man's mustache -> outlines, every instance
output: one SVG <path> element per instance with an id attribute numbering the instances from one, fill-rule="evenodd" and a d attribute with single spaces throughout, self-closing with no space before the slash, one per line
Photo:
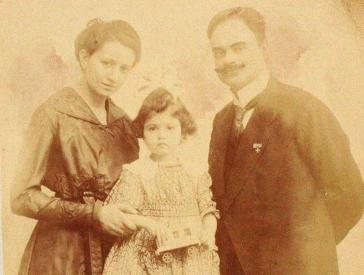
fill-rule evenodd
<path id="1" fill-rule="evenodd" d="M 226 65 L 220 68 L 215 68 L 215 71 L 218 73 L 227 73 L 235 70 L 244 68 L 245 66 L 246 65 L 242 63 L 240 64 L 236 64 Z"/>

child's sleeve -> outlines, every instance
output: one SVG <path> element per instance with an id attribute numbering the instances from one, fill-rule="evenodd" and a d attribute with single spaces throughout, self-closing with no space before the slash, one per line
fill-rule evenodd
<path id="1" fill-rule="evenodd" d="M 216 207 L 216 203 L 212 200 L 211 182 L 211 178 L 209 174 L 207 172 L 198 178 L 197 187 L 197 199 L 201 217 L 203 217 L 208 214 L 214 214 L 216 218 L 219 218 L 219 212 Z"/>
<path id="2" fill-rule="evenodd" d="M 124 167 L 119 179 L 115 185 L 110 192 L 104 203 L 104 204 L 121 203 L 128 203 L 137 210 L 141 208 L 143 201 L 144 194 L 140 177 L 135 173 Z"/>

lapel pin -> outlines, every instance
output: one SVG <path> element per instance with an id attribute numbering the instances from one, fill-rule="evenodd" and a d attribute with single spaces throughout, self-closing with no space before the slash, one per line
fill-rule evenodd
<path id="1" fill-rule="evenodd" d="M 262 145 L 261 143 L 255 143 L 253 144 L 253 148 L 257 154 L 258 153 L 261 151 Z"/>

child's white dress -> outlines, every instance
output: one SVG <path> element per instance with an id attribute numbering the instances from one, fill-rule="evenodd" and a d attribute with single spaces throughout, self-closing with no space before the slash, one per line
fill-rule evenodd
<path id="1" fill-rule="evenodd" d="M 174 226 L 179 223 L 183 223 L 186 218 L 191 219 L 191 217 L 200 221 L 205 214 L 210 213 L 217 215 L 216 205 L 212 200 L 212 194 L 210 189 L 211 181 L 208 173 L 197 173 L 195 167 L 178 163 L 171 165 L 160 164 L 148 158 L 143 158 L 123 167 L 123 171 L 120 179 L 106 199 L 106 203 L 114 203 L 127 202 L 137 209 L 143 215 L 148 216 L 167 225 Z M 219 274 L 219 259 L 216 251 L 208 250 L 202 246 L 197 247 L 197 252 L 192 255 L 187 253 L 187 249 L 183 248 L 172 251 L 173 258 L 171 263 L 164 263 L 161 258 L 155 254 L 156 246 L 155 238 L 147 231 L 142 229 L 127 238 L 118 240 L 112 248 L 106 260 L 103 275 L 140 274 L 176 274 L 201 274 L 205 275 L 214 274 Z"/>

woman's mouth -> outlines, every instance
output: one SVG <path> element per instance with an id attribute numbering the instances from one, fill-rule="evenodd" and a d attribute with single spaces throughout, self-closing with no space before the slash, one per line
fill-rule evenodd
<path id="1" fill-rule="evenodd" d="M 109 91 L 113 91 L 116 90 L 116 87 L 113 85 L 105 83 L 101 83 L 102 87 L 107 90 Z"/>

